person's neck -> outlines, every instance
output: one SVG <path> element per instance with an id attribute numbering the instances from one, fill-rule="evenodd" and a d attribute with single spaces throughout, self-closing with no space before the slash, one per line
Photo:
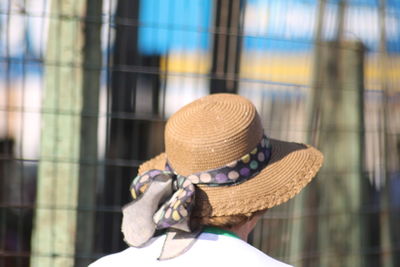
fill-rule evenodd
<path id="1" fill-rule="evenodd" d="M 255 227 L 260 216 L 254 216 L 253 218 L 246 222 L 240 225 L 235 226 L 230 228 L 222 228 L 229 231 L 230 231 L 234 233 L 241 239 L 246 242 L 247 242 L 249 234 L 254 228 Z"/>
<path id="2" fill-rule="evenodd" d="M 248 236 L 250 232 L 248 232 L 242 228 L 240 227 L 235 227 L 231 228 L 224 228 L 222 229 L 227 230 L 234 233 L 236 235 L 241 239 L 246 242 L 247 242 Z"/>

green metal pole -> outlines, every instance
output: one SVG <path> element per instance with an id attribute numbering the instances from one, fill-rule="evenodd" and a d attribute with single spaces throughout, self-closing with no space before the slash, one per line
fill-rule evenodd
<path id="1" fill-rule="evenodd" d="M 362 266 L 361 244 L 362 240 L 362 219 L 360 214 L 362 186 L 365 179 L 362 176 L 363 152 L 363 134 L 364 130 L 363 115 L 363 64 L 364 46 L 358 42 L 330 42 L 322 46 L 320 75 L 321 81 L 319 133 L 317 144 L 325 156 L 324 165 L 319 175 L 320 179 L 316 181 L 318 185 L 319 205 L 318 240 L 320 256 L 320 266 Z"/>
<path id="2" fill-rule="evenodd" d="M 45 70 L 42 109 L 42 125 L 39 168 L 38 174 L 36 207 L 31 244 L 31 266 L 50 267 L 57 266 L 61 267 L 74 265 L 75 243 L 76 239 L 79 178 L 80 138 L 82 102 L 82 50 L 83 46 L 82 23 L 79 18 L 85 12 L 85 0 L 51 1 L 51 14 L 55 16 L 50 19 L 47 46 L 45 58 Z"/>
<path id="3" fill-rule="evenodd" d="M 97 136 L 98 132 L 98 120 L 100 80 L 102 60 L 101 49 L 101 40 L 102 14 L 103 0 L 86 0 L 87 4 L 86 13 L 86 20 L 83 31 L 84 35 L 83 55 L 82 108 L 80 139 L 81 140 L 80 153 L 78 201 L 80 209 L 77 215 L 77 234 L 75 251 L 76 259 L 75 266 L 86 266 L 92 261 L 90 256 L 93 252 L 94 240 L 95 218 L 96 194 L 96 183 L 98 171 L 97 158 L 98 160 L 98 140 Z"/>

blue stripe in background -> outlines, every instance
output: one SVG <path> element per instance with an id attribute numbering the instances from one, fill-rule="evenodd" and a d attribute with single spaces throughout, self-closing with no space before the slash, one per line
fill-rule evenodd
<path id="1" fill-rule="evenodd" d="M 209 33 L 208 33 L 212 11 L 211 0 L 142 0 L 140 3 L 140 10 L 139 19 L 140 23 L 139 34 L 139 49 L 142 54 L 165 54 L 172 50 L 209 50 Z"/>

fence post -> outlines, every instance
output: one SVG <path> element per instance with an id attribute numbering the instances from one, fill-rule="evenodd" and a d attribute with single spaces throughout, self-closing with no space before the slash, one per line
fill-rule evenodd
<path id="1" fill-rule="evenodd" d="M 86 21 L 84 25 L 83 64 L 82 93 L 82 109 L 80 139 L 80 153 L 79 176 L 78 201 L 79 210 L 77 216 L 75 256 L 76 256 L 75 266 L 86 266 L 93 260 L 89 257 L 93 251 L 94 243 L 95 214 L 96 198 L 96 183 L 98 171 L 97 158 L 98 160 L 98 140 L 97 136 L 98 132 L 98 123 L 99 101 L 100 79 L 102 62 L 101 45 L 102 10 L 103 4 L 103 0 L 86 0 Z"/>
<path id="2" fill-rule="evenodd" d="M 243 18 L 242 14 L 244 9 L 244 1 L 238 1 L 216 0 L 214 8 L 215 12 L 214 25 L 216 32 L 214 35 L 213 46 L 212 64 L 210 73 L 211 77 L 210 82 L 210 94 L 223 92 L 236 93 L 238 89 L 238 82 L 242 44 Z"/>
<path id="3" fill-rule="evenodd" d="M 49 267 L 54 266 L 73 266 L 75 262 L 75 249 L 78 224 L 78 214 L 77 209 L 80 202 L 93 198 L 95 188 L 87 192 L 86 199 L 82 198 L 79 190 L 81 182 L 94 181 L 93 165 L 88 164 L 91 170 L 86 169 L 85 162 L 81 162 L 83 155 L 91 160 L 97 160 L 97 151 L 93 149 L 97 144 L 95 139 L 82 149 L 82 145 L 89 139 L 97 136 L 97 115 L 98 83 L 95 82 L 99 74 L 98 70 L 89 74 L 91 66 L 83 71 L 83 63 L 91 57 L 97 57 L 95 48 L 92 55 L 88 54 L 88 47 L 83 44 L 89 33 L 83 31 L 84 22 L 80 19 L 86 10 L 86 0 L 75 0 L 73 1 L 51 1 L 50 13 L 54 16 L 50 19 L 47 46 L 45 58 L 45 84 L 43 89 L 42 116 L 42 126 L 35 215 L 31 243 L 31 266 Z M 87 244 L 91 242 L 90 230 L 83 238 Z M 83 118 L 82 111 L 89 112 L 93 115 Z M 91 174 L 87 179 L 80 179 L 81 174 Z M 93 204 L 85 202 L 86 206 Z M 84 99 L 89 97 L 93 99 Z"/>
<path id="4" fill-rule="evenodd" d="M 359 42 L 330 42 L 322 45 L 320 63 L 321 68 L 314 73 L 319 76 L 321 87 L 315 89 L 320 91 L 317 105 L 319 110 L 318 119 L 318 133 L 315 139 L 317 145 L 325 155 L 324 166 L 317 181 L 318 187 L 319 212 L 318 223 L 318 248 L 321 253 L 319 266 L 362 266 L 361 244 L 363 227 L 360 213 L 362 188 L 365 179 L 362 177 L 363 163 L 363 135 L 364 131 L 363 110 L 363 96 L 364 92 L 363 75 L 363 66 L 364 46 Z"/>

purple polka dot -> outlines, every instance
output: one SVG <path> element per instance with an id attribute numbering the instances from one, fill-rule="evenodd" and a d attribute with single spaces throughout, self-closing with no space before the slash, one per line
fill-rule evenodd
<path id="1" fill-rule="evenodd" d="M 240 170 L 240 174 L 244 176 L 248 176 L 250 173 L 250 169 L 248 168 L 243 168 Z"/>
<path id="2" fill-rule="evenodd" d="M 165 222 L 162 222 L 160 227 L 158 228 L 164 229 L 162 228 L 167 228 L 171 226 L 172 225 L 168 223 L 164 221 Z"/>
<path id="3" fill-rule="evenodd" d="M 218 174 L 215 176 L 215 177 L 218 183 L 222 183 L 227 181 L 228 179 L 226 175 L 222 173 Z"/>
<path id="4" fill-rule="evenodd" d="M 139 192 L 140 187 L 144 184 L 139 183 L 135 185 L 135 189 L 136 193 Z"/>
<path id="5" fill-rule="evenodd" d="M 154 177 L 155 176 L 160 174 L 162 172 L 159 170 L 154 170 L 150 172 L 150 176 Z"/>

